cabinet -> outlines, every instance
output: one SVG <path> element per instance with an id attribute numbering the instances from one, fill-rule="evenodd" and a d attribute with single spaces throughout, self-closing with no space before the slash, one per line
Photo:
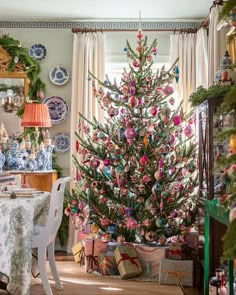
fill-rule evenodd
<path id="1" fill-rule="evenodd" d="M 30 186 L 28 187 L 35 188 L 41 191 L 46 191 L 51 192 L 53 184 L 57 180 L 58 176 L 58 175 L 57 171 L 53 171 L 38 171 L 34 172 L 28 171 L 9 171 L 11 175 L 12 174 L 20 174 L 21 176 L 21 184 L 25 183 Z"/>
<path id="2" fill-rule="evenodd" d="M 222 129 L 230 127 L 232 123 L 232 118 L 228 115 L 217 117 L 217 110 L 223 101 L 223 96 L 211 97 L 200 106 L 197 111 L 199 131 L 199 196 L 200 200 L 204 200 L 205 209 L 204 224 L 205 228 L 204 229 L 205 234 L 204 243 L 204 294 L 209 295 L 209 277 L 215 275 L 215 269 L 220 266 L 220 258 L 223 252 L 221 239 L 226 230 L 228 221 L 228 212 L 221 212 L 217 204 L 217 198 L 223 195 L 223 194 L 227 188 L 223 178 L 223 171 L 215 171 L 214 169 L 215 163 L 218 157 L 225 156 L 229 151 L 228 142 L 219 142 L 216 137 L 218 132 Z M 232 260 L 229 264 L 230 290 L 230 295 L 233 294 L 232 284 L 233 276 Z"/>

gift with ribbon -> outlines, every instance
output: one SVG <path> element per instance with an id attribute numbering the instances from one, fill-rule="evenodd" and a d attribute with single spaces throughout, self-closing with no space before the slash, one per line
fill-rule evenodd
<path id="1" fill-rule="evenodd" d="M 193 286 L 193 260 L 175 260 L 164 258 L 162 258 L 160 264 L 160 271 L 159 276 L 160 284 L 178 285 L 183 286 Z"/>
<path id="2" fill-rule="evenodd" d="M 111 275 L 115 275 L 119 274 L 118 267 L 115 258 L 114 253 L 107 251 L 109 252 L 104 252 L 100 253 L 99 257 L 98 258 L 98 262 L 99 272 L 104 275 L 107 276 Z"/>
<path id="3" fill-rule="evenodd" d="M 72 251 L 75 261 L 75 262 L 80 263 L 80 265 L 84 264 L 84 248 L 82 242 L 80 242 L 78 243 L 72 247 Z"/>
<path id="4" fill-rule="evenodd" d="M 158 279 L 159 275 L 159 267 L 161 258 L 168 258 L 168 252 L 169 248 L 164 246 L 155 246 L 155 247 L 145 244 L 134 244 L 134 246 L 137 252 L 138 257 L 140 261 L 143 271 L 142 276 L 146 278 L 147 279 L 154 279 L 152 278 Z"/>
<path id="5" fill-rule="evenodd" d="M 142 273 L 142 268 L 140 262 L 138 258 L 137 252 L 134 246 L 132 245 L 118 245 L 115 250 L 115 257 L 118 267 L 119 272 L 122 279 L 125 279 L 138 276 Z"/>
<path id="6" fill-rule="evenodd" d="M 178 260 L 184 259 L 186 258 L 187 246 L 184 242 L 180 241 L 172 241 L 168 243 L 169 249 L 169 259 L 173 259 Z"/>
<path id="7" fill-rule="evenodd" d="M 99 239 L 85 239 L 81 242 L 84 243 L 85 253 L 85 268 L 87 272 L 90 272 L 98 269 L 98 257 L 101 252 L 106 252 L 107 250 L 107 244 L 103 242 Z"/>

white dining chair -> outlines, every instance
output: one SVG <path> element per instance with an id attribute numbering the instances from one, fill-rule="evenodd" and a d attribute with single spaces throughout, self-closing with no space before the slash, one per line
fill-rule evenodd
<path id="1" fill-rule="evenodd" d="M 66 177 L 62 178 L 59 178 L 53 185 L 51 193 L 50 202 L 49 213 L 46 225 L 44 227 L 38 226 L 34 226 L 33 235 L 33 243 L 32 248 L 37 249 L 38 257 L 38 266 L 41 278 L 46 295 L 51 295 L 53 294 L 49 283 L 46 271 L 46 255 L 48 255 L 48 259 L 51 271 L 57 287 L 59 289 L 63 289 L 58 273 L 56 266 L 54 249 L 57 232 L 61 224 L 63 212 L 64 195 L 66 184 L 70 182 L 71 177 Z"/>

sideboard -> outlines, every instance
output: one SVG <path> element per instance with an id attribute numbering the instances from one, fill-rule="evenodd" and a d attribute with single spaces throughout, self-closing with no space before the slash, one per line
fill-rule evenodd
<path id="1" fill-rule="evenodd" d="M 26 184 L 31 188 L 36 188 L 37 190 L 51 192 L 54 182 L 58 179 L 58 175 L 57 171 L 53 170 L 49 171 L 34 171 L 36 172 L 28 171 L 24 171 L 12 170 L 8 173 L 15 175 L 21 175 L 21 184 Z"/>

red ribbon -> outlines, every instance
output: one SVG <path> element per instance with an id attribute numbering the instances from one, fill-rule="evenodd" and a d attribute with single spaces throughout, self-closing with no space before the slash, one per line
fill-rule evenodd
<path id="1" fill-rule="evenodd" d="M 121 261 L 130 260 L 131 263 L 137 266 L 135 267 L 138 267 L 138 265 L 135 259 L 139 258 L 137 257 L 131 257 L 126 253 L 121 253 L 121 258 L 118 262 L 118 266 Z"/>
<path id="2" fill-rule="evenodd" d="M 182 251 L 178 249 L 174 250 L 169 250 L 169 255 L 176 255 L 181 256 L 182 255 Z"/>

